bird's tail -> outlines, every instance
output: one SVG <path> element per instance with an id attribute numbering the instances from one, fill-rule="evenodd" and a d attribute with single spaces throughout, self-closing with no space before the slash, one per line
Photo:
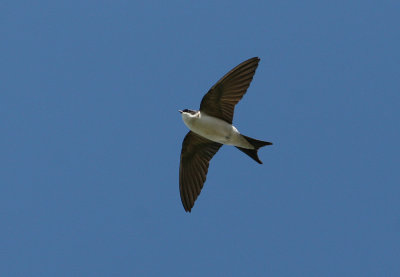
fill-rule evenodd
<path id="1" fill-rule="evenodd" d="M 254 139 L 246 136 L 242 135 L 255 149 L 248 149 L 240 147 L 236 147 L 240 150 L 249 156 L 253 159 L 260 164 L 262 164 L 262 161 L 259 159 L 258 154 L 258 149 L 264 146 L 271 145 L 273 144 L 270 142 L 263 141 Z"/>

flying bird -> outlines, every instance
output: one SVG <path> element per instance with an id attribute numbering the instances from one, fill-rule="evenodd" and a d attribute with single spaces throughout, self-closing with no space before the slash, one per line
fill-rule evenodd
<path id="1" fill-rule="evenodd" d="M 185 137 L 183 141 L 180 159 L 179 178 L 179 184 L 181 200 L 184 208 L 186 212 L 190 212 L 197 198 L 200 193 L 206 178 L 210 161 L 222 145 L 232 145 L 234 146 L 249 156 L 258 163 L 263 164 L 258 156 L 258 149 L 267 145 L 272 145 L 272 143 L 255 139 L 242 135 L 232 123 L 235 105 L 238 103 L 246 92 L 252 80 L 260 60 L 257 56 L 243 62 L 231 70 L 216 83 L 207 93 L 203 98 L 200 105 L 200 110 L 193 110 L 189 109 L 179 110 L 182 116 L 183 121 L 190 130 Z"/>

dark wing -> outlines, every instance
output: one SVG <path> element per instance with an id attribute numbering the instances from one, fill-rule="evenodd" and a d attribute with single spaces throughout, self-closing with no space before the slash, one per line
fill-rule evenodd
<path id="1" fill-rule="evenodd" d="M 233 119 L 234 109 L 235 106 L 240 100 L 246 92 L 252 80 L 259 62 L 261 60 L 257 57 L 254 57 L 238 65 L 229 72 L 214 85 L 203 98 L 200 106 L 200 110 L 211 116 L 213 116 L 222 119 L 231 124 Z"/>
<path id="2" fill-rule="evenodd" d="M 185 210 L 190 212 L 193 206 L 195 201 L 200 193 L 204 183 L 205 182 L 210 160 L 216 153 L 222 145 L 222 144 L 211 141 L 198 135 L 191 131 L 189 131 L 183 141 L 180 161 L 179 178 L 181 200 Z"/>

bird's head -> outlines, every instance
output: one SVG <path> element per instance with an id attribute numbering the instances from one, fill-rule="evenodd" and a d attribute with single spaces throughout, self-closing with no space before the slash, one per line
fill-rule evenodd
<path id="1" fill-rule="evenodd" d="M 179 111 L 182 115 L 182 117 L 184 120 L 187 119 L 197 118 L 200 117 L 200 111 L 193 110 L 187 109 L 183 109 L 185 110 L 179 110 Z"/>

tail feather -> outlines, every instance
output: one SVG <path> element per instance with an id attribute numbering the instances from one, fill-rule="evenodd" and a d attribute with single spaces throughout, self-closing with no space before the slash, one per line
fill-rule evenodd
<path id="1" fill-rule="evenodd" d="M 256 150 L 257 150 L 262 147 L 268 145 L 272 145 L 272 143 L 270 142 L 263 141 L 255 139 L 242 135 L 248 142 L 256 148 Z"/>
<path id="2" fill-rule="evenodd" d="M 260 164 L 262 164 L 262 161 L 259 159 L 258 154 L 258 149 L 264 146 L 271 145 L 273 144 L 270 142 L 263 141 L 254 139 L 243 135 L 243 137 L 256 149 L 248 149 L 240 147 L 237 147 L 239 150 L 243 152 L 249 156 L 253 159 Z"/>

